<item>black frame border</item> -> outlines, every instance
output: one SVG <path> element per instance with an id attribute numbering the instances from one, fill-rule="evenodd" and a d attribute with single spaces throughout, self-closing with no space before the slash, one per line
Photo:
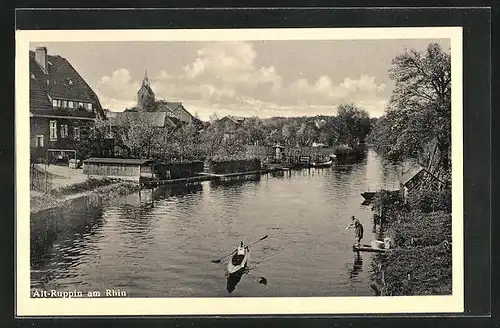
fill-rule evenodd
<path id="1" fill-rule="evenodd" d="M 197 8 L 193 9 L 118 10 L 22 9 L 15 12 L 15 29 L 97 29 L 222 28 L 249 28 L 390 27 L 463 26 L 463 82 L 464 180 L 465 307 L 466 311 L 460 317 L 487 318 L 491 313 L 491 237 L 490 233 L 491 217 L 491 187 L 496 185 L 491 183 L 491 159 L 498 159 L 498 155 L 491 150 L 491 97 L 496 95 L 491 94 L 491 35 L 491 11 L 487 8 L 281 8 L 256 8 L 210 9 Z M 250 323 L 267 324 L 271 322 L 292 325 L 308 323 L 317 326 L 325 324 L 336 324 L 368 323 L 362 316 L 278 316 L 252 318 L 255 316 L 213 317 L 160 317 L 170 324 L 183 324 L 243 325 Z M 14 105 L 11 112 L 2 110 L 2 144 L 0 151 L 3 159 L 13 159 L 1 162 L 3 173 L 15 172 L 14 159 L 15 154 L 14 133 Z M 110 316 L 68 321 L 63 319 L 16 319 L 24 325 L 65 323 L 72 326 L 80 324 L 109 323 Z M 390 324 L 420 322 L 426 325 L 435 323 L 439 314 L 428 317 L 398 315 L 400 319 L 392 319 Z M 9 208 L 6 218 L 14 218 L 5 228 L 14 227 L 15 209 L 9 216 L 15 195 L 3 198 L 4 208 Z M 5 245 L 2 260 L 7 256 L 7 260 L 15 269 L 13 241 L 10 245 Z M 387 324 L 390 316 L 380 315 L 370 315 L 371 324 Z M 14 185 L 14 177 L 8 177 L 2 183 L 3 196 L 11 193 L 10 186 Z M 10 229 L 4 229 L 2 243 L 13 237 Z M 10 289 L 6 284 L 6 290 L 14 294 L 15 285 L 11 281 Z M 125 317 L 131 323 L 141 324 L 133 317 Z M 160 322 L 152 318 L 148 323 L 152 325 Z M 12 314 L 11 307 L 4 312 Z M 464 318 L 460 323 L 471 321 Z M 477 325 L 485 319 L 478 319 Z"/>

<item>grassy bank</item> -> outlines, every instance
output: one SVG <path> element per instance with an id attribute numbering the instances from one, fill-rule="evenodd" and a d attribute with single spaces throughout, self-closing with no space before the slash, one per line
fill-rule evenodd
<path id="1" fill-rule="evenodd" d="M 73 199 L 81 197 L 88 197 L 90 201 L 98 201 L 107 200 L 128 194 L 135 191 L 139 190 L 139 186 L 137 183 L 122 181 L 115 179 L 89 179 L 81 183 L 78 183 L 53 190 L 49 193 L 43 193 L 31 190 L 30 195 L 30 212 L 34 213 L 54 207 L 61 206 L 65 203 Z"/>
<path id="2" fill-rule="evenodd" d="M 386 220 L 385 235 L 394 239 L 395 249 L 384 256 L 380 261 L 375 276 L 375 286 L 380 294 L 389 296 L 436 295 L 448 295 L 452 293 L 452 263 L 451 240 L 451 219 L 449 195 L 445 192 L 439 193 L 426 192 L 426 193 L 412 195 L 409 199 L 408 204 L 404 204 L 401 200 L 393 196 L 389 200 L 387 194 L 376 194 L 375 206 L 384 202 L 386 210 L 385 216 Z"/>

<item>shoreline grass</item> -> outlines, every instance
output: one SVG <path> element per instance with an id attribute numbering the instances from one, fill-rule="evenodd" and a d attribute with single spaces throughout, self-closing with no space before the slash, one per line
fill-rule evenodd
<path id="1" fill-rule="evenodd" d="M 71 185 L 55 190 L 50 193 L 44 193 L 32 190 L 30 193 L 30 214 L 36 213 L 53 208 L 61 206 L 71 200 L 83 197 L 88 197 L 89 201 L 101 201 L 108 200 L 129 194 L 140 189 L 140 187 L 137 183 L 115 179 L 90 179 L 84 182 Z"/>
<path id="2" fill-rule="evenodd" d="M 448 210 L 448 203 L 443 202 L 441 207 L 436 206 L 430 207 L 423 203 L 417 194 L 410 198 L 407 205 L 395 198 L 388 200 L 386 195 L 378 194 L 379 204 L 384 203 L 387 209 L 385 235 L 393 239 L 396 248 L 382 257 L 374 274 L 374 288 L 378 294 L 385 296 L 445 295 L 452 295 L 452 290 L 451 214 Z M 448 197 L 447 192 L 435 194 L 436 198 Z"/>

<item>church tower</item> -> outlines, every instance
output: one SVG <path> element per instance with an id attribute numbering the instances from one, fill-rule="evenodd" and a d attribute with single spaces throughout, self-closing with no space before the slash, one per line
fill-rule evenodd
<path id="1" fill-rule="evenodd" d="M 149 80 L 147 76 L 147 69 L 145 72 L 144 80 L 143 78 L 142 84 L 137 94 L 137 106 L 140 111 L 147 111 L 154 103 L 155 99 L 155 95 L 152 89 L 151 89 Z"/>

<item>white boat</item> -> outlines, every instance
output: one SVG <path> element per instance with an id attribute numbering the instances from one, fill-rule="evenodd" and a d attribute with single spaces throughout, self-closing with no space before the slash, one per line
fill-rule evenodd
<path id="1" fill-rule="evenodd" d="M 235 252 L 231 257 L 227 264 L 227 274 L 230 275 L 237 273 L 241 270 L 241 271 L 245 269 L 248 263 L 249 259 L 250 252 L 248 247 L 244 247 L 243 250 L 243 254 L 238 254 L 235 250 Z"/>
<path id="2" fill-rule="evenodd" d="M 329 167 L 333 164 L 333 161 L 332 160 L 325 162 L 321 162 L 317 163 L 315 162 L 311 163 L 311 166 L 316 168 Z"/>

